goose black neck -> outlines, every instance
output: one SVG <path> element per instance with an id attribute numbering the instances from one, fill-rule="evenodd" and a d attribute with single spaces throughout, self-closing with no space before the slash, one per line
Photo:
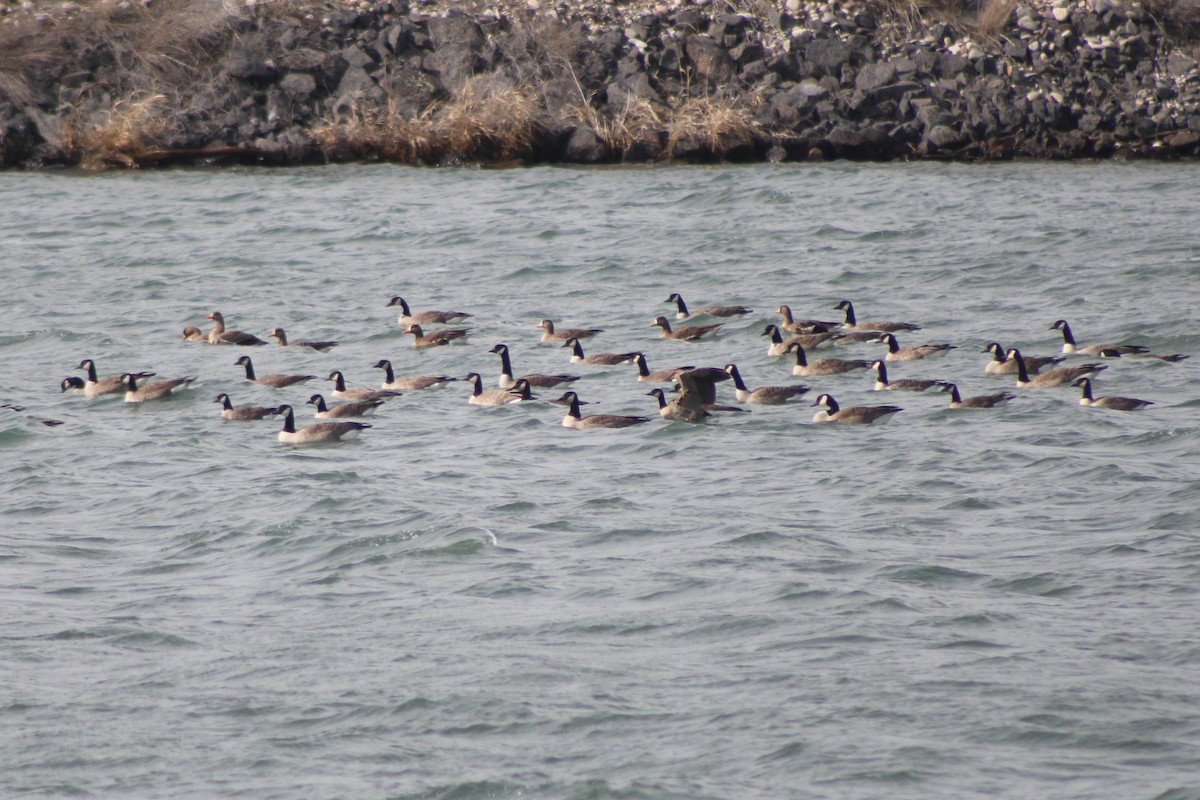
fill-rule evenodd
<path id="1" fill-rule="evenodd" d="M 572 348 L 573 350 L 573 355 L 581 359 L 585 357 L 581 344 L 578 339 L 574 339 Z"/>
<path id="2" fill-rule="evenodd" d="M 81 368 L 85 368 L 87 372 L 88 380 L 95 384 L 98 380 L 96 368 L 94 363 L 91 359 L 87 359 L 80 364 Z"/>
<path id="3" fill-rule="evenodd" d="M 849 301 L 844 301 L 845 322 L 848 327 L 854 327 L 856 324 L 856 315 L 852 303 Z"/>
<path id="4" fill-rule="evenodd" d="M 764 332 L 764 335 L 769 335 L 773 344 L 781 344 L 783 341 L 782 336 L 777 326 L 773 325 L 768 325 Z"/>
<path id="5" fill-rule="evenodd" d="M 473 381 L 473 395 L 477 396 L 481 395 L 483 390 L 481 376 L 474 372 L 470 377 Z"/>
<path id="6" fill-rule="evenodd" d="M 840 406 L 832 396 L 826 395 L 825 397 L 825 401 L 829 414 L 835 414 L 840 410 Z"/>
<path id="7" fill-rule="evenodd" d="M 684 300 L 680 295 L 675 295 L 675 302 L 677 306 L 678 312 L 682 314 L 687 315 L 689 312 Z"/>
<path id="8" fill-rule="evenodd" d="M 249 357 L 245 357 L 243 362 L 246 378 L 249 381 L 256 381 L 256 376 L 251 361 Z"/>
<path id="9" fill-rule="evenodd" d="M 1012 353 L 1012 358 L 1017 362 L 1018 376 L 1018 382 L 1025 383 L 1029 382 L 1029 374 L 1025 364 L 1024 360 L 1019 351 L 1014 350 Z"/>
<path id="10" fill-rule="evenodd" d="M 635 362 L 638 367 L 640 377 L 648 377 L 650 374 L 644 355 L 639 354 L 635 359 Z"/>
<path id="11" fill-rule="evenodd" d="M 1069 325 L 1067 322 L 1063 321 L 1061 327 L 1061 331 L 1065 343 L 1072 345 L 1076 344 L 1073 334 Z"/>
<path id="12" fill-rule="evenodd" d="M 502 375 L 512 378 L 511 362 L 507 346 L 496 351 L 500 357 L 502 362 Z"/>
<path id="13" fill-rule="evenodd" d="M 805 350 L 801 345 L 795 343 L 794 348 L 796 355 L 796 364 L 799 366 L 804 367 L 808 366 Z"/>
<path id="14" fill-rule="evenodd" d="M 291 407 L 287 405 L 285 413 L 283 427 L 283 431 L 289 433 L 294 433 L 295 431 L 294 413 Z"/>
<path id="15" fill-rule="evenodd" d="M 385 370 L 386 383 L 390 383 L 394 382 L 394 371 L 391 362 L 387 360 L 381 360 L 378 367 Z"/>
<path id="16" fill-rule="evenodd" d="M 729 371 L 730 374 L 734 382 L 736 389 L 742 391 L 747 391 L 747 388 L 736 366 L 733 366 Z"/>

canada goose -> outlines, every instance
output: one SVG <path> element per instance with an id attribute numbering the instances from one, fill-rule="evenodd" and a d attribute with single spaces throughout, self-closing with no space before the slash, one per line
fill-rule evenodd
<path id="1" fill-rule="evenodd" d="M 331 442 L 354 436 L 364 429 L 372 427 L 370 424 L 357 422 L 322 422 L 308 424 L 298 430 L 295 427 L 294 412 L 290 405 L 281 405 L 277 413 L 284 415 L 284 423 L 277 440 L 286 444 L 305 444 Z"/>
<path id="2" fill-rule="evenodd" d="M 226 420 L 244 421 L 251 420 L 260 420 L 279 412 L 279 407 L 262 407 L 247 405 L 234 407 L 227 393 L 221 393 L 214 398 L 213 402 L 221 403 L 223 407 L 220 416 Z"/>
<path id="3" fill-rule="evenodd" d="M 248 346 L 267 345 L 266 341 L 260 339 L 252 334 L 237 330 L 226 330 L 224 318 L 221 312 L 215 311 L 205 316 L 214 322 L 213 328 L 208 332 L 208 343 L 216 345 L 235 345 Z"/>
<path id="4" fill-rule="evenodd" d="M 398 319 L 398 323 L 403 325 L 420 324 L 446 324 L 463 320 L 472 317 L 470 313 L 455 311 L 442 311 L 430 310 L 412 313 L 406 301 L 401 296 L 395 296 L 388 302 L 388 307 L 400 305 L 401 309 L 401 314 Z"/>
<path id="5" fill-rule="evenodd" d="M 472 384 L 472 393 L 468 400 L 468 404 L 495 406 L 519 403 L 526 399 L 524 393 L 513 388 L 507 389 L 484 390 L 481 376 L 474 371 L 466 375 L 464 379 Z"/>
<path id="6" fill-rule="evenodd" d="M 885 357 L 886 361 L 906 361 L 945 356 L 951 349 L 956 349 L 956 345 L 948 344 L 926 344 L 904 347 L 900 346 L 895 336 L 891 333 L 883 333 L 878 342 L 887 344 L 889 351 Z"/>
<path id="7" fill-rule="evenodd" d="M 1018 349 L 1013 348 L 1008 351 L 1007 358 L 1015 360 L 1018 366 L 1017 388 L 1041 388 L 1061 386 L 1069 383 L 1087 374 L 1094 374 L 1106 369 L 1106 365 L 1091 363 L 1073 367 L 1061 367 L 1031 377 L 1028 372 L 1023 359 Z"/>
<path id="8" fill-rule="evenodd" d="M 1093 397 L 1091 381 L 1086 377 L 1081 377 L 1071 385 L 1082 388 L 1081 405 L 1106 408 L 1124 411 L 1130 411 L 1142 409 L 1154 403 L 1152 401 L 1116 396 L 1109 396 Z"/>
<path id="9" fill-rule="evenodd" d="M 669 339 L 687 341 L 696 341 L 709 334 L 713 334 L 722 327 L 725 323 L 717 323 L 706 325 L 684 326 L 677 329 L 672 329 L 667 319 L 663 316 L 657 316 L 649 327 L 659 326 L 662 330 L 661 337 Z"/>
<path id="10" fill-rule="evenodd" d="M 665 302 L 677 304 L 677 319 L 684 320 L 693 315 L 700 314 L 719 317 L 731 317 L 753 313 L 751 309 L 741 305 L 734 306 L 712 305 L 702 307 L 690 312 L 680 294 L 673 292 Z"/>
<path id="11" fill-rule="evenodd" d="M 681 372 L 696 368 L 692 365 L 681 366 L 653 371 L 649 371 L 645 355 L 637 352 L 632 362 L 637 366 L 639 374 L 637 380 L 641 382 L 655 382 L 674 383 Z"/>
<path id="12" fill-rule="evenodd" d="M 739 402 L 768 405 L 780 405 L 786 403 L 790 399 L 799 397 L 808 392 L 811 388 L 803 385 L 785 386 L 766 386 L 757 388 L 751 391 L 746 386 L 736 364 L 726 364 L 724 369 L 733 379 L 735 386 L 735 396 Z"/>
<path id="13" fill-rule="evenodd" d="M 842 300 L 834 309 L 845 311 L 845 320 L 842 326 L 850 330 L 890 332 L 901 331 L 913 331 L 920 330 L 920 326 L 912 323 L 879 321 L 857 322 L 853 304 L 848 300 Z"/>
<path id="14" fill-rule="evenodd" d="M 804 348 L 798 343 L 792 343 L 787 350 L 796 352 L 796 363 L 791 371 L 794 376 L 807 377 L 847 373 L 852 371 L 869 368 L 870 364 L 867 360 L 849 360 L 834 358 L 823 358 L 808 362 Z"/>
<path id="15" fill-rule="evenodd" d="M 242 356 L 234 363 L 244 367 L 246 380 L 270 388 L 282 388 L 316 378 L 316 375 L 286 374 L 272 374 L 256 377 L 252 362 L 249 356 Z"/>
<path id="16" fill-rule="evenodd" d="M 676 377 L 679 388 L 679 395 L 667 403 L 671 410 L 670 418 L 686 421 L 698 421 L 708 416 L 707 412 L 712 410 L 745 411 L 733 406 L 717 406 L 716 401 L 716 384 L 732 378 L 729 372 L 721 369 L 701 367 L 682 371 Z"/>
<path id="17" fill-rule="evenodd" d="M 852 331 L 840 331 L 830 343 L 836 346 L 868 343 L 874 344 L 879 342 L 879 338 L 882 332 L 878 331 L 860 330 L 854 330 Z"/>
<path id="18" fill-rule="evenodd" d="M 384 400 L 373 400 L 351 401 L 327 405 L 323 396 L 319 393 L 311 396 L 305 403 L 316 407 L 315 417 L 320 418 L 327 418 L 360 417 L 373 414 L 376 409 L 384 404 Z"/>
<path id="19" fill-rule="evenodd" d="M 320 352 L 327 352 L 339 343 L 335 341 L 298 341 L 288 342 L 285 330 L 277 326 L 267 333 L 269 337 L 277 338 L 279 346 L 307 347 Z"/>
<path id="20" fill-rule="evenodd" d="M 427 347 L 447 345 L 456 340 L 465 340 L 470 332 L 466 329 L 445 329 L 433 331 L 426 334 L 419 324 L 411 324 L 403 331 L 414 335 L 414 347 Z"/>
<path id="21" fill-rule="evenodd" d="M 88 357 L 80 362 L 78 369 L 86 370 L 87 374 L 83 391 L 86 397 L 92 398 L 107 395 L 123 393 L 125 388 L 120 374 L 98 377 L 95 362 Z M 152 377 L 156 374 L 152 372 L 133 373 L 137 379 Z"/>
<path id="22" fill-rule="evenodd" d="M 1148 348 L 1138 345 L 1105 343 L 1082 346 L 1077 344 L 1069 325 L 1065 320 L 1059 319 L 1050 326 L 1051 330 L 1060 330 L 1064 340 L 1062 348 L 1062 352 L 1066 354 L 1081 354 L 1098 355 L 1105 350 L 1115 350 L 1123 354 L 1143 353 L 1148 352 Z"/>
<path id="23" fill-rule="evenodd" d="M 571 347 L 573 351 L 570 359 L 571 363 L 583 363 L 595 365 L 611 365 L 632 362 L 639 353 L 634 352 L 626 353 L 603 353 L 584 355 L 582 346 L 577 338 L 571 337 L 564 342 L 563 347 Z"/>
<path id="24" fill-rule="evenodd" d="M 588 329 L 572 328 L 556 330 L 553 321 L 548 319 L 543 319 L 537 327 L 542 328 L 544 332 L 541 337 L 542 343 L 559 341 L 564 342 L 569 339 L 574 338 L 580 340 L 593 337 L 604 330 L 602 329 Z"/>
<path id="25" fill-rule="evenodd" d="M 994 357 L 986 364 L 984 372 L 989 375 L 1014 375 L 1018 373 L 1018 366 L 1015 361 L 1006 357 L 1005 352 L 997 342 L 990 342 L 982 352 L 991 353 Z M 1061 362 L 1065 358 L 1058 356 L 1053 357 L 1023 356 L 1027 371 L 1031 374 L 1037 374 L 1044 368 Z"/>
<path id="26" fill-rule="evenodd" d="M 346 387 L 343 372 L 335 370 L 326 379 L 335 383 L 335 387 L 331 394 L 338 399 L 357 401 L 384 400 L 393 397 L 401 396 L 401 392 L 393 390 L 375 389 L 364 387 Z"/>
<path id="27" fill-rule="evenodd" d="M 151 382 L 140 387 L 136 386 L 137 376 L 131 373 L 124 373 L 121 379 L 126 388 L 125 397 L 125 403 L 137 403 L 152 400 L 166 399 L 171 397 L 173 391 L 177 388 L 191 383 L 195 380 L 194 376 Z"/>
<path id="28" fill-rule="evenodd" d="M 678 397 L 674 398 L 670 401 L 667 400 L 664 391 L 660 388 L 654 388 L 646 395 L 657 398 L 659 406 L 659 413 L 662 418 L 668 420 L 688 422 L 699 422 L 713 415 L 702 406 L 684 406 Z"/>
<path id="29" fill-rule="evenodd" d="M 770 337 L 771 343 L 768 348 L 768 356 L 782 356 L 788 352 L 791 345 L 796 344 L 811 349 L 818 347 L 837 338 L 840 334 L 830 333 L 800 334 L 784 339 L 777 325 L 767 324 L 761 335 Z"/>
<path id="30" fill-rule="evenodd" d="M 889 381 L 885 364 L 883 360 L 874 360 L 869 366 L 878 373 L 874 386 L 874 391 L 894 390 L 922 392 L 935 387 L 942 388 L 946 382 L 938 380 L 914 379 L 905 379 Z"/>
<path id="31" fill-rule="evenodd" d="M 1001 406 L 1017 396 L 1013 393 L 1005 391 L 984 395 L 974 396 L 963 399 L 960 394 L 956 384 L 948 382 L 940 389 L 951 394 L 950 408 L 954 409 L 971 408 L 991 408 Z"/>
<path id="32" fill-rule="evenodd" d="M 852 424 L 870 424 L 887 422 L 892 415 L 903 410 L 900 406 L 889 405 L 842 408 L 830 394 L 821 394 L 812 405 L 826 407 L 814 415 L 813 422 L 818 423 L 834 422 Z"/>
<path id="33" fill-rule="evenodd" d="M 55 427 L 64 424 L 64 421 L 55 419 L 42 418 L 31 415 L 26 415 L 26 419 L 28 419 L 48 427 Z M 17 413 L 25 412 L 26 407 L 18 404 L 3 404 L 0 408 L 11 410 Z"/>
<path id="34" fill-rule="evenodd" d="M 784 304 L 779 306 L 776 313 L 782 316 L 783 321 L 779 326 L 782 330 L 794 333 L 823 333 L 839 326 L 837 322 L 809 319 L 797 320 L 793 318 L 793 312 L 789 305 Z"/>
<path id="35" fill-rule="evenodd" d="M 86 385 L 82 378 L 71 376 L 62 379 L 60 383 L 60 392 L 72 391 L 74 393 L 85 393 Z"/>
<path id="36" fill-rule="evenodd" d="M 498 344 L 488 352 L 498 354 L 501 359 L 502 368 L 498 380 L 499 387 L 503 389 L 512 389 L 518 381 L 513 377 L 508 345 Z M 552 387 L 578 380 L 581 376 L 576 376 L 564 374 L 535 374 L 523 374 L 521 378 L 527 381 L 531 386 L 544 387 Z"/>
<path id="37" fill-rule="evenodd" d="M 577 429 L 606 428 L 623 428 L 650 421 L 647 417 L 608 414 L 592 415 L 584 417 L 580 415 L 578 395 L 573 391 L 568 391 L 558 398 L 557 404 L 565 404 L 569 406 L 568 413 L 563 417 L 562 426 Z"/>
<path id="38" fill-rule="evenodd" d="M 373 368 L 385 370 L 385 381 L 381 384 L 382 389 L 399 390 L 403 389 L 412 390 L 421 390 L 445 386 L 449 383 L 457 381 L 457 378 L 442 375 L 404 376 L 397 378 L 394 373 L 390 360 L 379 360 Z"/>
<path id="39" fill-rule="evenodd" d="M 1099 355 L 1103 358 L 1153 359 L 1174 363 L 1181 361 L 1190 357 L 1188 354 L 1168 354 L 1140 353 L 1122 354 L 1119 350 L 1111 349 L 1100 350 Z"/>
<path id="40" fill-rule="evenodd" d="M 186 326 L 182 332 L 181 339 L 185 341 L 208 341 L 208 335 L 198 327 L 194 326 Z"/>

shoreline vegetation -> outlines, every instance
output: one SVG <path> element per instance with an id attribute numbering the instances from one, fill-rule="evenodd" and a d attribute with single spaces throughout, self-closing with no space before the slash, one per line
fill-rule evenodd
<path id="1" fill-rule="evenodd" d="M 57 2 L 0 0 L 0 168 L 126 168 L 175 165 L 294 164 L 381 160 L 420 165 L 569 163 L 576 164 L 808 160 L 1196 158 L 1200 148 L 1200 0 L 700 0 L 696 2 L 407 2 L 403 0 L 116 0 Z"/>

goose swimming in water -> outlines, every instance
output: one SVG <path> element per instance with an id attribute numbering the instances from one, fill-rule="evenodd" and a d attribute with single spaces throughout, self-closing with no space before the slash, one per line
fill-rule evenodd
<path id="1" fill-rule="evenodd" d="M 640 354 L 636 352 L 622 353 L 600 353 L 585 355 L 581 344 L 577 338 L 572 337 L 566 340 L 562 346 L 572 348 L 571 363 L 581 363 L 606 366 L 632 362 Z"/>
<path id="2" fill-rule="evenodd" d="M 781 405 L 794 398 L 798 398 L 809 391 L 810 387 L 802 385 L 782 386 L 764 386 L 749 391 L 736 364 L 729 363 L 723 368 L 733 379 L 735 386 L 735 395 L 738 402 L 767 405 Z"/>
<path id="3" fill-rule="evenodd" d="M 345 382 L 344 375 L 341 371 L 334 370 L 325 380 L 334 381 L 335 387 L 331 394 L 338 399 L 357 401 L 384 400 L 393 397 L 401 396 L 401 392 L 393 390 L 375 389 L 364 387 L 347 387 Z"/>
<path id="4" fill-rule="evenodd" d="M 845 311 L 845 320 L 842 325 L 849 330 L 890 332 L 903 331 L 913 331 L 920 330 L 920 326 L 912 323 L 902 322 L 876 321 L 857 322 L 853 304 L 848 300 L 842 300 L 834 309 Z"/>
<path id="5" fill-rule="evenodd" d="M 361 417 L 374 414 L 377 409 L 384 404 L 384 400 L 369 400 L 341 402 L 328 405 L 322 395 L 318 393 L 311 396 L 306 404 L 316 406 L 315 417 L 327 419 L 351 417 Z"/>
<path id="6" fill-rule="evenodd" d="M 824 358 L 808 361 L 805 350 L 799 343 L 794 343 L 788 346 L 788 351 L 794 351 L 796 355 L 796 362 L 791 373 L 795 376 L 806 377 L 839 374 L 868 369 L 871 363 L 866 360 L 849 360 L 834 358 Z"/>
<path id="7" fill-rule="evenodd" d="M 840 323 L 829 321 L 810 319 L 794 320 L 792 310 L 789 305 L 784 304 L 779 306 L 776 313 L 782 316 L 783 320 L 779 325 L 782 330 L 792 333 L 824 333 L 839 327 Z"/>
<path id="8" fill-rule="evenodd" d="M 335 341 L 306 341 L 304 340 L 289 342 L 285 330 L 279 327 L 276 327 L 268 332 L 268 336 L 277 339 L 280 346 L 306 347 L 321 352 L 327 352 L 339 343 Z"/>
<path id="9" fill-rule="evenodd" d="M 220 415 L 224 420 L 243 421 L 260 420 L 278 413 L 279 407 L 263 407 L 248 405 L 234 406 L 228 394 L 222 392 L 214 398 L 213 402 L 222 404 L 222 410 Z"/>
<path id="10" fill-rule="evenodd" d="M 186 386 L 195 380 L 194 376 L 152 382 L 139 387 L 136 382 L 137 375 L 130 373 L 126 373 L 121 376 L 125 389 L 125 403 L 138 403 L 146 401 L 167 399 L 171 397 L 174 390 L 182 386 Z"/>
<path id="11" fill-rule="evenodd" d="M 685 341 L 697 341 L 705 336 L 716 333 L 725 323 L 718 323 L 703 325 L 684 326 L 674 330 L 667 319 L 663 316 L 658 316 L 649 326 L 662 328 L 661 334 L 662 338 Z"/>
<path id="12" fill-rule="evenodd" d="M 402 312 L 398 318 L 398 324 L 406 325 L 419 324 L 446 324 L 460 321 L 472 317 L 472 314 L 458 311 L 446 311 L 430 310 L 413 313 L 404 298 L 399 296 L 395 296 L 388 302 L 388 307 L 400 306 Z"/>
<path id="13" fill-rule="evenodd" d="M 568 411 L 562 421 L 563 427 L 576 429 L 611 428 L 624 428 L 650 421 L 647 417 L 606 414 L 580 416 L 580 403 L 577 393 L 573 391 L 568 391 L 555 401 L 559 404 L 568 405 Z"/>
<path id="14" fill-rule="evenodd" d="M 433 331 L 426 333 L 419 324 L 410 324 L 403 332 L 414 335 L 414 346 L 421 348 L 447 345 L 455 341 L 465 342 L 470 330 L 464 329 L 445 329 Z"/>
<path id="15" fill-rule="evenodd" d="M 120 394 L 125 391 L 125 386 L 122 380 L 122 374 L 115 374 L 102 377 L 98 377 L 94 360 L 87 358 L 80 362 L 78 369 L 86 370 L 87 375 L 83 389 L 85 396 L 91 398 L 108 395 Z M 142 372 L 132 373 L 138 379 L 153 377 L 155 372 Z"/>
<path id="16" fill-rule="evenodd" d="M 592 329 L 570 328 L 556 330 L 554 322 L 549 319 L 544 319 L 536 326 L 544 330 L 540 340 L 544 343 L 551 342 L 564 342 L 569 339 L 574 338 L 580 340 L 593 337 L 602 332 L 604 329 Z"/>
<path id="17" fill-rule="evenodd" d="M 956 384 L 947 382 L 943 387 L 941 391 L 951 393 L 950 409 L 975 408 L 992 408 L 1002 406 L 1017 395 L 1006 391 L 983 395 L 962 398 Z"/>
<path id="18" fill-rule="evenodd" d="M 508 345 L 498 344 L 488 352 L 500 355 L 501 362 L 501 372 L 498 378 L 498 386 L 503 389 L 512 389 L 518 381 L 513 375 Z M 531 386 L 544 387 L 552 387 L 572 382 L 579 380 L 580 376 L 564 374 L 540 374 L 534 373 L 522 375 L 521 378 L 527 381 Z"/>
<path id="19" fill-rule="evenodd" d="M 653 371 L 649 370 L 645 356 L 641 353 L 636 353 L 633 362 L 639 370 L 638 381 L 643 382 L 655 382 L 674 383 L 682 372 L 696 368 L 692 365 L 682 366 Z"/>
<path id="20" fill-rule="evenodd" d="M 945 386 L 946 382 L 938 380 L 916 379 L 905 379 L 889 381 L 887 369 L 883 360 L 876 360 L 870 363 L 870 368 L 877 372 L 877 376 L 874 386 L 874 391 L 895 390 L 921 392 L 934 388 L 940 388 Z"/>
<path id="21" fill-rule="evenodd" d="M 1009 359 L 999 343 L 991 342 L 981 352 L 990 353 L 994 356 L 986 365 L 984 372 L 989 375 L 1014 375 L 1018 373 L 1018 366 L 1015 360 Z M 1051 357 L 1029 356 L 1023 356 L 1028 374 L 1038 374 L 1042 369 L 1061 362 L 1065 359 L 1060 356 Z"/>
<path id="22" fill-rule="evenodd" d="M 441 375 L 425 375 L 396 377 L 391 362 L 385 359 L 380 359 L 373 368 L 385 370 L 385 379 L 381 386 L 382 389 L 393 390 L 422 390 L 446 386 L 449 382 L 457 382 L 457 378 Z"/>
<path id="23" fill-rule="evenodd" d="M 1124 411 L 1130 411 L 1139 410 L 1153 404 L 1153 401 L 1117 396 L 1109 396 L 1093 397 L 1091 379 L 1082 376 L 1071 385 L 1082 388 L 1082 395 L 1079 401 L 1081 405 L 1105 408 Z"/>
<path id="24" fill-rule="evenodd" d="M 720 317 L 733 317 L 752 313 L 752 310 L 744 306 L 736 305 L 711 305 L 702 307 L 690 312 L 681 295 L 673 292 L 665 302 L 670 303 L 675 303 L 677 308 L 677 319 L 682 320 L 687 319 L 691 316 L 699 314 Z"/>
<path id="25" fill-rule="evenodd" d="M 885 357 L 886 361 L 906 361 L 945 356 L 951 349 L 956 349 L 956 345 L 948 344 L 924 344 L 904 347 L 900 346 L 895 336 L 891 333 L 884 333 L 877 341 L 887 344 L 889 351 Z"/>
<path id="26" fill-rule="evenodd" d="M 231 345 L 248 346 L 267 345 L 266 341 L 260 339 L 252 334 L 238 330 L 226 330 L 224 317 L 220 311 L 213 311 L 205 317 L 214 321 L 213 327 L 208 333 L 208 343 L 216 345 Z"/>
<path id="27" fill-rule="evenodd" d="M 208 334 L 203 331 L 199 328 L 195 326 L 186 326 L 182 332 L 181 339 L 185 341 L 208 341 Z"/>
<path id="28" fill-rule="evenodd" d="M 315 375 L 293 374 L 270 374 L 257 377 L 251 360 L 249 356 L 242 356 L 234 364 L 244 367 L 246 381 L 271 388 L 282 388 L 317 378 Z"/>
<path id="29" fill-rule="evenodd" d="M 784 356 L 790 349 L 793 344 L 810 349 L 814 349 L 839 338 L 840 334 L 828 333 L 798 334 L 785 339 L 777 325 L 767 324 L 761 335 L 770 337 L 771 342 L 768 348 L 768 356 Z"/>
<path id="30" fill-rule="evenodd" d="M 1061 367 L 1030 377 L 1019 349 L 1011 348 L 1006 355 L 1010 359 L 1014 359 L 1018 366 L 1018 376 L 1016 384 L 1018 388 L 1042 388 L 1062 386 L 1072 382 L 1088 374 L 1096 374 L 1108 367 L 1097 363 L 1090 363 L 1073 367 Z"/>
<path id="31" fill-rule="evenodd" d="M 1103 358 L 1127 358 L 1132 360 L 1137 359 L 1149 359 L 1158 360 L 1170 363 L 1176 363 L 1191 357 L 1186 354 L 1157 354 L 1146 352 L 1123 354 L 1118 350 L 1112 349 L 1100 350 L 1099 356 Z"/>
<path id="32" fill-rule="evenodd" d="M 1069 324 L 1064 319 L 1059 319 L 1050 326 L 1050 330 L 1060 330 L 1063 337 L 1062 352 L 1066 354 L 1079 354 L 1098 355 L 1105 350 L 1116 350 L 1123 355 L 1148 352 L 1148 348 L 1140 345 L 1103 343 L 1084 346 L 1078 345 Z"/>
<path id="33" fill-rule="evenodd" d="M 518 390 L 515 386 L 508 389 L 483 390 L 481 374 L 472 371 L 465 376 L 465 380 L 472 384 L 472 393 L 468 400 L 468 404 L 494 406 L 514 404 L 527 399 L 534 399 L 526 391 Z M 526 381 L 525 386 L 529 386 Z"/>
<path id="34" fill-rule="evenodd" d="M 830 394 L 821 394 L 814 403 L 812 407 L 825 406 L 822 410 L 816 413 L 813 419 L 814 423 L 823 423 L 870 424 L 887 422 L 893 415 L 903 410 L 901 407 L 890 405 L 841 408 L 835 399 Z"/>
<path id="35" fill-rule="evenodd" d="M 372 427 L 370 424 L 350 421 L 311 423 L 297 430 L 295 426 L 294 413 L 290 405 L 281 405 L 277 412 L 285 416 L 283 427 L 278 436 L 279 442 L 287 444 L 309 444 L 334 442 L 355 436 L 363 430 Z"/>

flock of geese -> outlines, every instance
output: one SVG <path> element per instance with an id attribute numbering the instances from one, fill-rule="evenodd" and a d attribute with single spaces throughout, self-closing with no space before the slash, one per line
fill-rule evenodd
<path id="1" fill-rule="evenodd" d="M 215 396 L 222 420 L 249 421 L 282 417 L 278 440 L 288 444 L 332 442 L 352 437 L 372 425 L 360 421 L 403 392 L 440 388 L 461 381 L 469 387 L 468 404 L 496 406 L 535 401 L 534 389 L 563 388 L 565 393 L 550 402 L 567 408 L 561 424 L 572 429 L 623 428 L 648 422 L 652 417 L 611 414 L 583 414 L 586 403 L 571 386 L 582 377 L 574 374 L 515 374 L 509 346 L 498 343 L 488 351 L 501 361 L 496 388 L 486 388 L 479 370 L 461 377 L 446 375 L 397 375 L 390 360 L 380 360 L 373 365 L 385 376 L 378 387 L 349 387 L 341 370 L 331 370 L 325 380 L 334 384 L 328 395 L 312 392 L 307 401 L 319 421 L 297 427 L 294 408 L 288 404 L 269 406 L 235 405 L 227 391 Z M 765 326 L 768 356 L 793 360 L 793 377 L 822 378 L 859 372 L 874 373 L 874 391 L 947 392 L 952 409 L 998 408 L 1018 396 L 1013 390 L 963 397 L 954 381 L 889 377 L 888 365 L 941 357 L 957 347 L 949 343 L 903 344 L 898 340 L 922 329 L 910 321 L 858 320 L 853 304 L 845 299 L 834 307 L 845 314 L 842 321 L 795 318 L 787 304 L 776 309 L 781 321 Z M 805 396 L 811 387 L 797 383 L 749 388 L 734 362 L 721 367 L 688 365 L 650 370 L 644 351 L 585 353 L 583 343 L 604 332 L 602 328 L 560 328 L 547 318 L 539 323 L 541 342 L 571 350 L 567 363 L 579 366 L 631 365 L 638 382 L 670 385 L 649 390 L 663 420 L 698 423 L 720 413 L 745 413 L 743 405 L 781 405 Z M 981 351 L 991 356 L 982 370 L 985 375 L 1010 377 L 1018 389 L 1078 387 L 1081 405 L 1131 412 L 1152 405 L 1151 401 L 1119 396 L 1094 396 L 1092 378 L 1107 368 L 1102 362 L 1064 363 L 1072 355 L 1179 362 L 1184 354 L 1153 354 L 1146 346 L 1124 343 L 1078 344 L 1067 321 L 1058 320 L 1050 327 L 1063 335 L 1062 354 L 1031 357 L 991 341 Z M 122 396 L 127 404 L 168 399 L 197 380 L 194 376 L 152 381 L 154 372 L 130 372 L 101 376 L 91 357 L 78 364 L 86 377 L 64 377 L 59 388 L 93 398 Z M 711 341 L 731 319 L 754 313 L 742 305 L 710 305 L 691 310 L 677 292 L 664 301 L 675 306 L 675 323 L 660 314 L 651 323 L 665 339 L 689 342 Z M 399 321 L 417 349 L 466 344 L 472 331 L 465 327 L 434 327 L 466 324 L 472 313 L 431 310 L 413 312 L 404 298 L 396 296 L 386 305 L 400 308 Z M 821 392 L 813 403 L 816 423 L 875 424 L 885 422 L 904 409 L 897 405 L 842 406 L 830 392 Z M 182 340 L 212 345 L 261 346 L 269 342 L 249 332 L 228 329 L 221 312 L 207 314 L 213 325 L 207 332 L 191 325 L 183 330 Z M 314 374 L 258 374 L 249 355 L 243 355 L 233 363 L 243 368 L 246 382 L 273 389 L 284 389 L 318 379 Z M 283 328 L 275 327 L 266 335 L 280 346 L 329 353 L 339 342 L 290 340 Z M 885 348 L 870 358 L 810 357 L 810 351 L 838 351 L 846 347 L 876 348 Z M 735 403 L 719 403 L 716 389 L 727 380 L 733 384 Z M 3 408 L 24 412 L 24 407 L 9 404 Z M 57 420 L 37 420 L 45 425 L 62 424 Z"/>

